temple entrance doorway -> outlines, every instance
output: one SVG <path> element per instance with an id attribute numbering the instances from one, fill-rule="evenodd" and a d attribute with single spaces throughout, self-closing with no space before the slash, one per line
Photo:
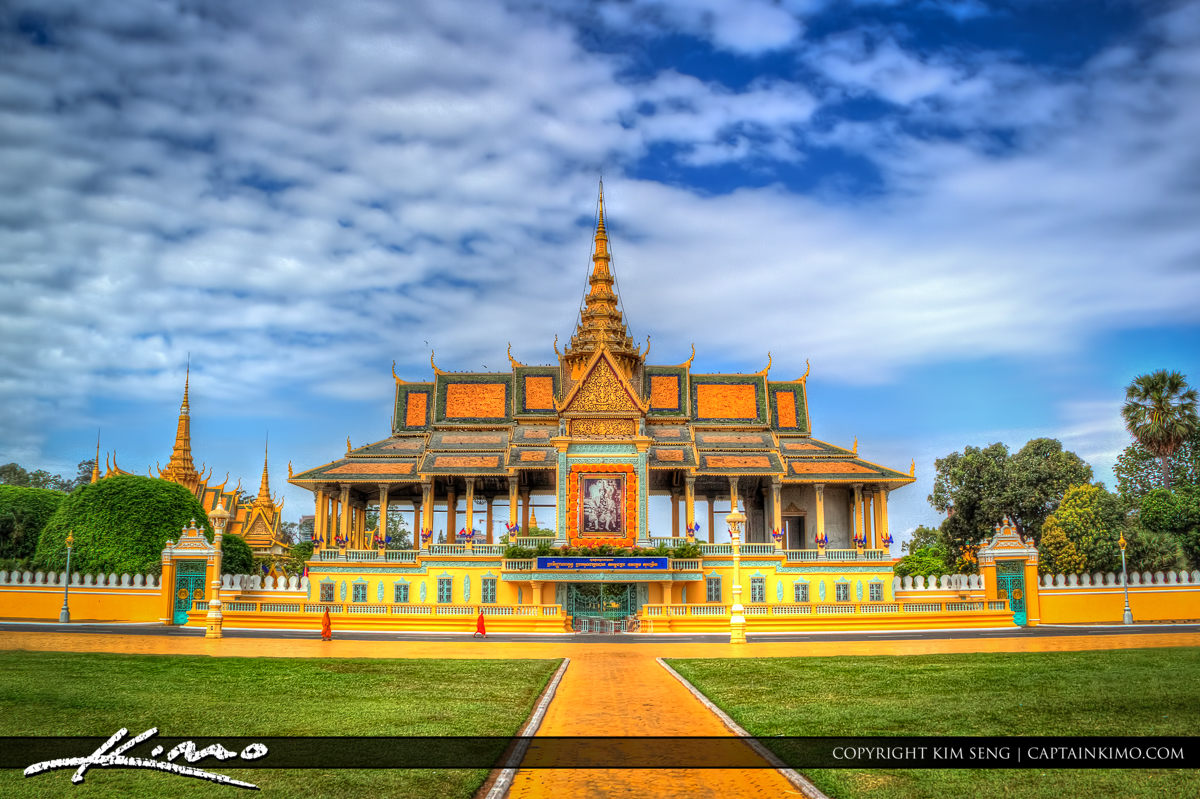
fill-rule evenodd
<path id="1" fill-rule="evenodd" d="M 572 626 L 576 633 L 615 633 L 628 631 L 628 620 L 636 614 L 636 585 L 629 583 L 572 583 L 567 586 L 566 612 L 572 619 Z"/>

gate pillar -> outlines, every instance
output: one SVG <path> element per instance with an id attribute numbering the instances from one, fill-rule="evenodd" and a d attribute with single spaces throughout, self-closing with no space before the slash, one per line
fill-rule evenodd
<path id="1" fill-rule="evenodd" d="M 192 611 L 195 602 L 208 599 L 206 577 L 214 573 L 218 567 L 216 546 L 207 540 L 204 529 L 197 528 L 194 518 L 190 527 L 183 527 L 178 544 L 168 540 L 162 554 L 162 574 L 161 583 L 163 615 L 162 621 L 167 624 L 187 624 L 187 613 Z"/>
<path id="2" fill-rule="evenodd" d="M 978 550 L 978 564 L 984 583 L 985 596 L 988 601 L 1007 600 L 1014 613 L 1014 622 L 1023 626 L 1038 626 L 1040 622 L 1040 609 L 1038 585 L 1038 552 L 1035 546 L 1024 541 L 1009 518 L 1005 517 L 1000 525 L 996 525 L 994 537 Z"/>

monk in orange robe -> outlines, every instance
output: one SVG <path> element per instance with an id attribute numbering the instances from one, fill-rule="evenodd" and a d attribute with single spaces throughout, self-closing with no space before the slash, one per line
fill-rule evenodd
<path id="1" fill-rule="evenodd" d="M 328 641 L 332 640 L 332 632 L 330 615 L 328 608 L 326 608 L 322 618 L 322 640 Z"/>
<path id="2" fill-rule="evenodd" d="M 476 630 L 473 636 L 480 635 L 486 638 L 485 616 L 481 609 L 477 619 Z"/>

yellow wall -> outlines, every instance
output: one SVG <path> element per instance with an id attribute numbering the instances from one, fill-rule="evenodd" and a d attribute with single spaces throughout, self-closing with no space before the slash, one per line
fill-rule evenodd
<path id="1" fill-rule="evenodd" d="M 69 609 L 72 622 L 92 621 L 161 622 L 161 591 L 158 587 L 148 588 L 139 587 L 73 586 L 69 590 Z M 0 618 L 47 621 L 57 621 L 63 602 L 63 586 L 19 585 L 0 585 Z"/>
<path id="2" fill-rule="evenodd" d="M 1122 623 L 1125 600 L 1122 586 L 1044 587 L 1040 587 L 1041 622 L 1046 624 Z M 1134 622 L 1193 620 L 1200 619 L 1200 585 L 1187 584 L 1183 585 L 1130 585 L 1129 590 L 1129 601 Z"/>

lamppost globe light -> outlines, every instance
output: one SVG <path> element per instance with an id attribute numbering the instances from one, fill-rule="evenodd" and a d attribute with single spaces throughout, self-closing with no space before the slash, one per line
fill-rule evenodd
<path id="1" fill-rule="evenodd" d="M 745 515 L 739 512 L 735 507 L 725 518 L 730 531 L 731 545 L 733 560 L 733 582 L 731 594 L 732 603 L 730 609 L 730 644 L 746 644 L 744 607 L 741 601 L 742 587 L 740 581 L 740 539 L 742 526 L 746 519 Z"/>
<path id="2" fill-rule="evenodd" d="M 1126 562 L 1126 549 L 1127 543 L 1121 530 L 1118 544 L 1120 548 L 1122 564 L 1122 583 L 1124 591 L 1125 604 L 1123 612 L 1123 624 L 1130 625 L 1133 623 L 1131 608 L 1129 603 L 1128 580 Z"/>
<path id="3" fill-rule="evenodd" d="M 70 616 L 68 602 L 68 597 L 70 578 L 70 563 L 73 544 L 73 530 L 69 530 L 68 535 L 65 542 L 67 551 L 66 566 L 66 570 L 64 580 L 64 602 L 60 612 L 59 622 L 65 624 L 70 622 Z"/>
<path id="4" fill-rule="evenodd" d="M 205 637 L 211 639 L 223 637 L 223 630 L 222 603 L 220 597 L 222 562 L 222 549 L 223 533 L 227 522 L 231 515 L 229 511 L 225 509 L 223 503 L 219 502 L 215 508 L 209 512 L 208 517 L 214 530 L 214 544 L 215 552 L 213 560 L 213 572 L 208 613 L 206 619 L 207 627 Z"/>

